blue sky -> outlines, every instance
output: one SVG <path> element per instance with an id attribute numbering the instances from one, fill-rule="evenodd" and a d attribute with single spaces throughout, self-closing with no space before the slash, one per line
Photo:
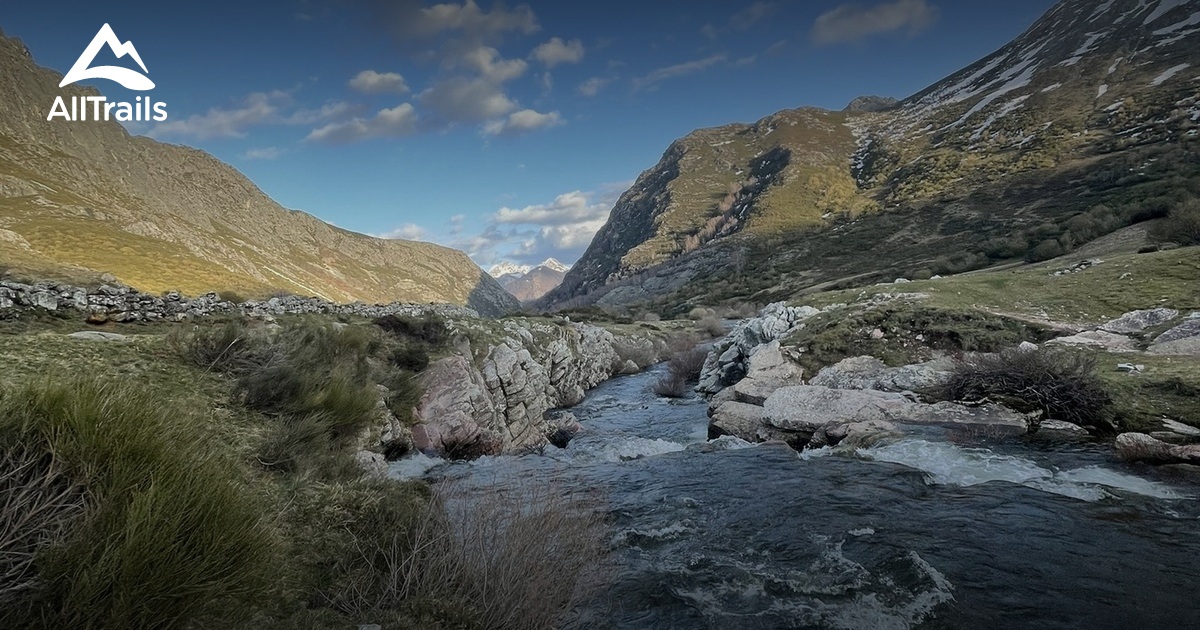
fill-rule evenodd
<path id="1" fill-rule="evenodd" d="M 65 73 L 102 24 L 108 22 L 122 41 L 133 41 L 156 84 L 152 97 L 168 104 L 169 120 L 157 125 L 130 126 L 132 131 L 206 150 L 242 171 L 278 202 L 364 234 L 431 240 L 465 250 L 484 267 L 504 259 L 531 264 L 552 256 L 571 264 L 581 253 L 619 195 L 642 170 L 652 167 L 671 141 L 699 127 L 752 121 L 782 109 L 806 105 L 838 109 L 860 94 L 906 97 L 1008 42 L 1052 6 L 1053 0 L 962 1 L 958 0 L 792 0 L 744 2 L 626 2 L 434 3 L 400 0 L 292 0 L 284 2 L 10 2 L 0 8 L 0 28 L 24 40 L 38 63 Z M 113 100 L 133 100 L 134 93 L 99 79 L 94 85 Z"/>

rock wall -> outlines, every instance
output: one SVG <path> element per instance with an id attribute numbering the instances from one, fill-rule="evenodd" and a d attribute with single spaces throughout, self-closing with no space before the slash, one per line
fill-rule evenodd
<path id="1" fill-rule="evenodd" d="M 494 322 L 463 320 L 451 323 L 465 340 L 456 354 L 436 361 L 421 375 L 424 392 L 415 413 L 418 421 L 412 432 L 414 446 L 427 454 L 464 457 L 541 448 L 555 435 L 573 434 L 579 428 L 570 413 L 555 413 L 555 409 L 572 406 L 582 401 L 586 391 L 627 368 L 629 348 L 637 349 L 637 354 L 660 360 L 667 355 L 666 335 L 649 331 L 616 335 L 602 327 L 559 320 L 512 319 Z"/>
<path id="2" fill-rule="evenodd" d="M 176 292 L 169 292 L 159 296 L 140 292 L 121 285 L 102 285 L 97 289 L 50 283 L 27 284 L 0 281 L 0 309 L 41 309 L 50 311 L 73 310 L 87 314 L 89 321 L 100 323 L 107 321 L 127 322 L 177 321 L 216 314 L 238 313 L 257 318 L 289 314 L 316 313 L 377 317 L 390 314 L 411 315 L 434 313 L 447 317 L 479 317 L 478 313 L 472 309 L 446 304 L 412 304 L 399 302 L 371 305 L 359 303 L 338 304 L 316 297 L 283 296 L 261 301 L 251 300 L 239 303 L 224 300 L 216 293 L 208 293 L 191 299 Z"/>

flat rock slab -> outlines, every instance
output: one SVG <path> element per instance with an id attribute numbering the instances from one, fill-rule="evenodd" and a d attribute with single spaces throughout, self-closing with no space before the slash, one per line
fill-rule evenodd
<path id="1" fill-rule="evenodd" d="M 1148 328 L 1168 322 L 1178 316 L 1179 312 L 1173 309 L 1165 308 L 1156 308 L 1154 309 L 1131 311 L 1100 326 L 1098 330 L 1115 333 L 1133 333 L 1140 332 Z"/>
<path id="2" fill-rule="evenodd" d="M 1012 434 L 1022 434 L 1028 431 L 1029 424 L 1026 416 L 1000 405 L 990 404 L 979 406 L 968 406 L 947 402 L 940 402 L 932 405 L 915 403 L 890 413 L 889 419 L 894 422 L 913 424 L 923 424 L 956 427 L 989 428 Z"/>
<path id="3" fill-rule="evenodd" d="M 1200 356 L 1200 336 L 1194 336 L 1149 346 L 1147 351 L 1151 354 L 1160 355 Z"/>
<path id="4" fill-rule="evenodd" d="M 877 358 L 870 356 L 860 356 L 845 359 L 832 366 L 825 367 L 809 381 L 809 385 L 818 385 L 838 389 L 859 389 L 897 392 L 904 391 L 916 391 L 943 383 L 949 376 L 949 371 L 953 366 L 951 361 L 944 359 L 892 368 L 887 366 Z"/>
<path id="5" fill-rule="evenodd" d="M 851 390 L 833 389 L 821 386 L 804 385 L 780 388 L 768 397 L 763 406 L 768 424 L 784 431 L 813 433 L 828 423 L 847 423 L 889 419 L 889 411 L 898 411 L 912 403 L 905 397 L 899 394 L 866 390 Z"/>
<path id="6" fill-rule="evenodd" d="M 735 401 L 728 401 L 723 403 L 713 411 L 709 426 L 709 438 L 718 437 L 722 435 L 732 435 L 748 442 L 762 442 L 772 440 L 786 440 L 787 436 L 780 430 L 767 424 L 763 407 Z"/>
<path id="7" fill-rule="evenodd" d="M 1152 346 L 1194 337 L 1200 336 L 1200 317 L 1190 317 L 1182 323 L 1164 332 L 1154 339 Z"/>
<path id="8" fill-rule="evenodd" d="M 1135 342 L 1127 336 L 1099 330 L 1084 332 L 1070 336 L 1056 338 L 1045 342 L 1045 345 L 1065 345 L 1084 346 L 1104 349 L 1109 352 L 1118 353 L 1138 352 L 1138 348 Z"/>
<path id="9" fill-rule="evenodd" d="M 67 336 L 72 338 L 93 341 L 120 342 L 127 342 L 131 339 L 126 335 L 100 331 L 82 331 L 71 333 Z"/>

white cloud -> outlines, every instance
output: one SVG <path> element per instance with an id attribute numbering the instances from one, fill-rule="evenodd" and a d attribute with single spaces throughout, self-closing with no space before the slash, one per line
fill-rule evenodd
<path id="1" fill-rule="evenodd" d="M 553 127 L 565 124 L 559 112 L 555 111 L 547 113 L 541 113 L 531 109 L 525 109 L 511 113 L 506 119 L 490 121 L 484 125 L 483 131 L 486 135 L 501 136 L 509 136 L 520 135 L 540 129 Z"/>
<path id="2" fill-rule="evenodd" d="M 466 251 L 478 264 L 487 265 L 502 260 L 510 260 L 525 264 L 536 264 L 550 257 L 567 262 L 576 261 L 590 243 L 596 232 L 606 223 L 610 210 L 621 192 L 628 188 L 631 182 L 623 182 L 602 187 L 599 192 L 574 191 L 558 195 L 552 202 L 516 208 L 503 207 L 494 214 L 477 235 L 456 235 L 444 244 Z"/>
<path id="3" fill-rule="evenodd" d="M 423 35 L 435 35 L 449 31 L 460 31 L 478 39 L 510 32 L 529 34 L 537 32 L 540 28 L 533 10 L 527 5 L 522 4 L 510 10 L 502 4 L 495 4 L 490 12 L 482 10 L 474 0 L 468 0 L 462 4 L 452 3 L 437 4 L 430 7 L 421 8 L 414 14 L 405 10 L 397 17 L 404 22 L 397 26 L 412 33 Z"/>
<path id="4" fill-rule="evenodd" d="M 577 89 L 578 93 L 587 97 L 594 97 L 612 82 L 612 79 L 597 77 L 593 77 L 580 84 Z"/>
<path id="5" fill-rule="evenodd" d="M 731 17 L 730 23 L 733 28 L 739 31 L 746 31 L 759 22 L 770 17 L 775 13 L 779 5 L 775 2 L 770 2 L 756 1 L 749 7 L 737 13 Z"/>
<path id="6" fill-rule="evenodd" d="M 190 137 L 201 140 L 225 137 L 245 137 L 249 128 L 266 125 L 307 125 L 326 120 L 335 120 L 353 113 L 354 107 L 344 102 L 330 102 L 317 109 L 297 108 L 290 92 L 279 90 L 268 92 L 254 92 L 240 99 L 234 106 L 225 108 L 214 107 L 202 114 L 197 114 L 156 124 L 147 132 L 153 137 Z"/>
<path id="7" fill-rule="evenodd" d="M 578 38 L 565 42 L 560 38 L 554 37 L 548 41 L 538 46 L 532 51 L 531 56 L 549 68 L 562 63 L 578 63 L 583 59 L 585 52 L 583 44 Z"/>
<path id="8" fill-rule="evenodd" d="M 641 77 L 635 78 L 632 82 L 634 89 L 643 89 L 665 80 L 699 72 L 726 60 L 726 56 L 722 54 L 716 54 L 705 58 L 659 68 Z"/>
<path id="9" fill-rule="evenodd" d="M 503 207 L 494 214 L 493 218 L 497 223 L 520 224 L 561 225 L 606 218 L 608 209 L 603 203 L 591 203 L 588 193 L 573 191 L 557 196 L 550 204 L 532 205 L 517 209 Z"/>
<path id="10" fill-rule="evenodd" d="M 912 36 L 929 27 L 938 17 L 937 9 L 924 0 L 897 0 L 867 7 L 855 4 L 846 4 L 820 15 L 813 24 L 811 31 L 812 42 L 818 46 L 860 41 L 873 35 L 904 30 Z"/>
<path id="11" fill-rule="evenodd" d="M 265 147 L 261 148 L 247 150 L 243 155 L 243 159 L 254 160 L 274 160 L 284 153 L 283 149 L 276 147 Z"/>
<path id="12" fill-rule="evenodd" d="M 438 83 L 420 94 L 419 98 L 422 105 L 430 108 L 446 123 L 474 123 L 497 118 L 508 114 L 517 108 L 517 104 L 495 85 L 483 79 L 472 79 L 461 77 L 453 77 Z"/>
<path id="13" fill-rule="evenodd" d="M 714 40 L 718 38 L 719 34 L 718 30 L 710 23 L 706 23 L 700 30 L 700 33 L 706 37 L 706 38 Z"/>
<path id="14" fill-rule="evenodd" d="M 305 140 L 331 144 L 342 144 L 374 139 L 402 137 L 412 133 L 416 130 L 417 115 L 412 105 L 407 102 L 393 108 L 380 110 L 371 118 L 355 118 L 348 121 L 333 123 L 313 130 Z"/>
<path id="15" fill-rule="evenodd" d="M 402 75 L 394 72 L 381 73 L 370 69 L 360 72 L 348 82 L 349 87 L 359 92 L 370 94 L 391 93 L 404 94 L 410 91 Z"/>
<path id="16" fill-rule="evenodd" d="M 413 240 L 426 240 L 428 233 L 426 229 L 418 225 L 411 223 L 406 223 L 398 227 L 385 233 L 372 235 L 377 238 L 386 239 Z"/>
<path id="17" fill-rule="evenodd" d="M 489 81 L 498 84 L 517 78 L 524 74 L 529 65 L 524 60 L 516 59 L 503 59 L 495 48 L 484 46 L 478 46 L 465 51 L 456 57 L 448 60 L 448 65 L 463 67 L 477 72 L 480 76 Z"/>

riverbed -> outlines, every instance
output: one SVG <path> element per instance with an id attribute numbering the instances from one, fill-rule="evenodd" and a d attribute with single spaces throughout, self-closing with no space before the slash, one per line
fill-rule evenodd
<path id="1" fill-rule="evenodd" d="M 864 450 L 796 452 L 782 444 L 751 445 L 730 436 L 708 441 L 706 403 L 700 396 L 675 401 L 654 397 L 649 387 L 665 368 L 606 381 L 571 410 L 586 429 L 563 450 L 548 446 L 542 454 L 488 457 L 470 462 L 445 462 L 419 456 L 392 464 L 392 475 L 481 485 L 552 477 L 568 491 L 597 492 L 604 497 L 618 569 L 611 588 L 572 615 L 587 628 L 1058 628 L 1200 627 L 1200 485 L 1185 471 L 1128 465 L 1115 459 L 1108 445 L 1083 440 L 1000 437 L 927 428 Z"/>

